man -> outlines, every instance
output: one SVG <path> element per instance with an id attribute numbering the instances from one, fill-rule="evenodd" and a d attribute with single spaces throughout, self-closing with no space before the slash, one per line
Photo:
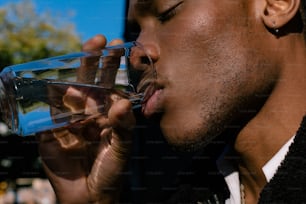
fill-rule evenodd
<path id="1" fill-rule="evenodd" d="M 129 5 L 128 24 L 129 31 L 146 49 L 153 61 L 157 74 L 157 88 L 143 107 L 145 117 L 159 119 L 161 129 L 168 142 L 179 149 L 188 151 L 202 149 L 218 136 L 229 140 L 228 150 L 217 163 L 224 176 L 230 193 L 221 200 L 215 197 L 215 202 L 240 203 L 280 203 L 298 203 L 305 202 L 306 176 L 304 172 L 306 164 L 305 151 L 305 121 L 297 133 L 306 110 L 306 85 L 305 6 L 305 0 L 237 0 L 233 1 L 189 0 L 132 0 Z M 124 169 L 128 156 L 132 128 L 135 121 L 127 99 L 116 100 L 110 111 L 107 121 L 103 123 L 104 129 L 99 129 L 95 122 L 76 128 L 79 131 L 72 131 L 72 128 L 41 135 L 40 151 L 46 171 L 61 203 L 114 203 L 120 192 L 120 172 Z M 99 35 L 84 44 L 84 50 L 94 50 L 105 46 L 105 39 Z M 88 138 L 100 139 L 99 145 L 83 142 Z M 111 142 L 105 141 L 105 135 L 111 136 Z"/>

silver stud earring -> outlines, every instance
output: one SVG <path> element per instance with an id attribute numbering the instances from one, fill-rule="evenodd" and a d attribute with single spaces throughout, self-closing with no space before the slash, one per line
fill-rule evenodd
<path id="1" fill-rule="evenodd" d="M 277 27 L 275 30 L 275 33 L 279 33 L 279 29 Z"/>
<path id="2" fill-rule="evenodd" d="M 274 30 L 275 33 L 279 33 L 279 28 L 276 28 L 276 22 L 274 21 L 272 22 Z"/>

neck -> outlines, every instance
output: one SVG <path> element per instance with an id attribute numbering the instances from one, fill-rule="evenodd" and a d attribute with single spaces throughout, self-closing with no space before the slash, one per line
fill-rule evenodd
<path id="1" fill-rule="evenodd" d="M 295 45 L 301 49 L 297 49 L 286 56 L 286 62 L 281 62 L 281 73 L 277 83 L 271 94 L 260 111 L 242 130 L 237 136 L 234 147 L 241 160 L 239 167 L 241 181 L 245 187 L 246 203 L 256 203 L 259 197 L 261 191 L 267 182 L 262 170 L 262 168 L 278 151 L 292 136 L 294 136 L 306 111 L 306 94 L 304 94 L 306 87 L 306 83 L 305 79 L 306 75 L 306 62 L 305 58 L 306 54 L 303 43 L 301 46 Z"/>

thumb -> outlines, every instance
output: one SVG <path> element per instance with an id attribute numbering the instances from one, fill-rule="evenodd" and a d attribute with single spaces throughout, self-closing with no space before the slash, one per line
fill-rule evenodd
<path id="1" fill-rule="evenodd" d="M 115 132 L 121 133 L 122 132 L 131 132 L 132 130 L 135 126 L 136 122 L 132 109 L 132 105 L 130 101 L 126 99 L 123 99 L 115 101 L 114 102 L 112 106 L 109 111 L 108 115 L 110 124 Z"/>
<path id="2" fill-rule="evenodd" d="M 136 121 L 132 111 L 132 106 L 129 100 L 125 99 L 122 99 L 115 102 L 109 111 L 109 121 L 112 128 L 112 133 L 111 140 L 112 148 L 116 153 L 118 158 L 122 157 L 126 157 L 129 150 L 131 146 L 132 138 L 132 131 L 136 123 Z"/>
<path id="3" fill-rule="evenodd" d="M 133 128 L 135 127 L 136 121 L 132 111 L 132 106 L 130 101 L 126 99 L 119 99 L 121 100 L 114 101 L 113 104 L 109 110 L 108 115 L 108 125 L 112 128 L 106 129 L 101 133 L 101 137 L 104 138 L 108 135 L 110 135 L 110 139 L 109 143 L 111 147 L 111 151 L 114 150 L 112 153 L 115 157 L 119 158 L 121 157 L 125 158 L 130 149 L 130 145 L 132 141 L 132 136 Z"/>

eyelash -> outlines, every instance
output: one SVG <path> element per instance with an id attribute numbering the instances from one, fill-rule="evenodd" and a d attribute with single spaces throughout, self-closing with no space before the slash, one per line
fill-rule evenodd
<path id="1" fill-rule="evenodd" d="M 177 4 L 165 11 L 158 15 L 157 18 L 161 23 L 164 23 L 168 21 L 177 14 L 177 7 L 178 7 L 184 2 L 181 2 Z"/>

